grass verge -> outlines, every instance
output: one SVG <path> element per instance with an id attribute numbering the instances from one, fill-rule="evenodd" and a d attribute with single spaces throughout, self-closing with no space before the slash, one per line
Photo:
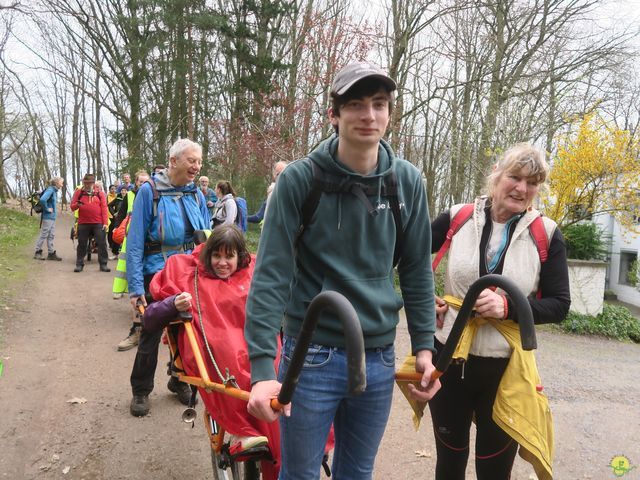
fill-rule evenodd
<path id="1" fill-rule="evenodd" d="M 2 286 L 0 290 L 0 309 L 6 310 L 8 301 L 12 294 L 12 290 L 18 280 L 23 280 L 27 275 L 30 258 L 23 253 L 25 247 L 32 242 L 39 229 L 39 221 L 37 216 L 30 216 L 22 212 L 0 205 L 0 278 L 2 278 Z"/>

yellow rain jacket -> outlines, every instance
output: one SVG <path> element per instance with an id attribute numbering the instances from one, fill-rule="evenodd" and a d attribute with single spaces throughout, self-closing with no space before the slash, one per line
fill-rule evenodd
<path id="1" fill-rule="evenodd" d="M 510 320 L 499 320 L 488 318 L 475 318 L 470 320 L 463 332 L 453 357 L 467 359 L 470 348 L 478 326 L 488 322 L 502 334 L 512 349 L 512 354 L 499 386 L 493 408 L 493 420 L 511 437 L 520 445 L 519 455 L 533 466 L 539 480 L 551 480 L 553 476 L 552 470 L 554 450 L 552 417 L 547 398 L 539 387 L 541 383 L 533 351 L 524 351 L 521 346 L 521 339 L 518 324 Z M 417 402 L 409 397 L 406 381 L 397 381 L 398 385 L 410 404 L 414 412 L 414 427 L 418 428 L 426 403 Z M 401 368 L 400 372 L 415 372 L 415 357 L 408 356 Z M 451 305 L 459 309 L 462 303 L 459 299 L 445 295 L 444 300 Z"/>

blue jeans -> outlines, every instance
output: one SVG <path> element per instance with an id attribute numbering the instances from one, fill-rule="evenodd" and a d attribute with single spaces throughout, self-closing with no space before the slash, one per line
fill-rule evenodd
<path id="1" fill-rule="evenodd" d="M 281 417 L 281 436 L 282 464 L 279 480 L 319 479 L 324 449 L 332 422 L 335 430 L 335 447 L 333 456 L 332 475 L 337 480 L 360 480 L 372 478 L 375 457 L 387 423 L 392 400 L 395 366 L 395 354 L 393 345 L 366 351 L 367 386 L 365 392 L 357 396 L 349 395 L 347 389 L 347 360 L 345 349 L 311 344 L 306 357 L 304 366 L 292 399 L 291 417 Z M 280 382 L 284 379 L 296 341 L 293 337 L 285 336 L 279 370 Z"/>

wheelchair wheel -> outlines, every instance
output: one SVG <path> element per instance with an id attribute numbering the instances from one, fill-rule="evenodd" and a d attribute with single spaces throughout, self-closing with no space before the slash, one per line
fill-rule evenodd
<path id="1" fill-rule="evenodd" d="M 220 466 L 225 464 L 225 462 L 221 455 L 211 449 L 211 457 L 213 472 L 213 476 L 214 480 L 259 480 L 260 476 L 259 467 L 256 461 L 250 461 L 233 463 L 225 469 Z"/>

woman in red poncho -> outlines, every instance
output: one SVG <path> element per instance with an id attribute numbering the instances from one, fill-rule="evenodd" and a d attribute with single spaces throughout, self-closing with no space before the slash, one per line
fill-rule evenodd
<path id="1" fill-rule="evenodd" d="M 178 316 L 178 312 L 192 311 L 194 331 L 202 349 L 209 373 L 213 381 L 222 383 L 219 373 L 233 376 L 241 389 L 250 391 L 250 368 L 244 336 L 245 306 L 252 276 L 254 263 L 241 232 L 234 224 L 216 227 L 206 243 L 195 248 L 191 254 L 175 255 L 169 258 L 164 269 L 156 274 L 150 285 L 150 291 L 156 302 L 148 305 L 143 318 L 144 328 L 149 331 L 156 331 L 163 328 Z M 268 444 L 276 463 L 263 462 L 263 478 L 276 478 L 279 469 L 280 451 L 278 422 L 266 423 L 248 414 L 246 402 L 215 392 L 208 392 L 198 389 L 208 412 L 232 437 L 230 450 L 232 455 L 236 455 L 247 449 Z M 187 375 L 197 375 L 197 368 L 186 335 L 180 334 L 177 342 Z M 203 325 L 206 339 L 216 363 L 215 368 L 208 353 L 202 331 Z"/>

